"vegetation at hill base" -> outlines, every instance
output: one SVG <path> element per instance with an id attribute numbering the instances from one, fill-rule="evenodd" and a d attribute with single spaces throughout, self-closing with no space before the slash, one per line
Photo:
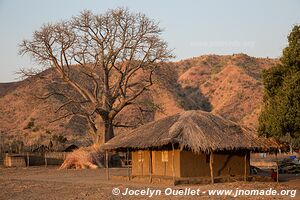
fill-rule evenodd
<path id="1" fill-rule="evenodd" d="M 259 126 L 258 130 L 261 135 L 277 137 L 276 138 L 290 145 L 290 147 L 300 147 L 300 25 L 295 25 L 288 37 L 288 46 L 283 51 L 282 57 L 280 59 L 280 63 L 273 67 L 264 71 L 263 73 L 264 93 L 264 106 L 259 118 Z"/>

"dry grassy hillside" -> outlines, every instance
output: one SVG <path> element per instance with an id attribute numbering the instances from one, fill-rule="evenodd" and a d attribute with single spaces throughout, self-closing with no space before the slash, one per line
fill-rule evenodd
<path id="1" fill-rule="evenodd" d="M 10 83 L 0 83 L 0 98 L 13 91 L 20 85 L 21 85 L 22 82 L 12 82 Z"/>
<path id="2" fill-rule="evenodd" d="M 237 54 L 230 56 L 206 55 L 177 62 L 169 63 L 161 70 L 156 72 L 155 82 L 151 90 L 146 93 L 137 100 L 138 104 L 133 106 L 128 107 L 119 114 L 116 120 L 133 127 L 185 110 L 200 109 L 220 114 L 225 117 L 249 126 L 256 126 L 262 98 L 262 85 L 260 75 L 261 71 L 275 64 L 277 61 L 273 59 L 255 58 L 242 54 Z M 67 118 L 51 123 L 49 123 L 58 117 L 54 112 L 61 104 L 62 100 L 54 97 L 44 100 L 36 98 L 36 95 L 45 93 L 50 89 L 45 85 L 45 80 L 37 78 L 31 78 L 21 82 L 0 84 L 0 131 L 5 142 L 8 143 L 14 140 L 22 140 L 26 145 L 43 144 L 48 145 L 50 141 L 56 136 L 61 135 L 67 139 L 66 144 L 71 144 L 88 145 L 91 141 L 90 132 L 87 122 L 84 118 L 77 116 Z M 50 69 L 44 72 L 44 76 L 54 76 Z M 127 130 L 119 128 L 116 133 Z"/>
<path id="3" fill-rule="evenodd" d="M 77 117 L 76 116 L 69 119 L 65 119 L 51 123 L 50 122 L 57 118 L 54 112 L 60 103 L 57 99 L 53 98 L 45 100 L 40 99 L 35 96 L 45 93 L 46 91 L 44 80 L 36 78 L 30 78 L 20 83 L 17 88 L 0 98 L 0 117 L 1 123 L 0 130 L 6 142 L 17 140 L 22 141 L 28 145 L 41 144 L 48 145 L 51 138 L 61 135 L 69 139 L 71 143 L 77 143 L 81 144 L 85 143 L 86 128 L 87 128 L 85 120 Z"/>
<path id="4" fill-rule="evenodd" d="M 37 98 L 49 92 L 51 88 L 44 79 L 36 78 L 30 78 L 19 83 L 15 89 L 8 92 L 0 98 L 0 121 L 2 122 L 0 126 L 0 132 L 4 140 L 3 143 L 10 143 L 15 140 L 24 142 L 25 144 L 34 148 L 39 144 L 48 145 L 50 141 L 54 142 L 53 138 L 63 135 L 67 140 L 65 146 L 72 144 L 87 146 L 92 142 L 91 131 L 85 118 L 78 116 L 68 117 L 58 121 L 52 122 L 61 115 L 54 113 L 64 101 L 58 97 L 52 97 L 45 100 Z M 156 77 L 154 85 L 151 91 L 147 92 L 137 100 L 137 105 L 127 107 L 116 117 L 116 123 L 121 121 L 123 125 L 129 126 L 133 128 L 137 126 L 180 111 L 186 108 L 193 109 L 201 108 L 194 101 L 184 98 L 184 93 L 181 89 L 179 84 L 172 84 L 174 76 L 169 76 L 166 72 L 160 71 L 160 76 L 165 78 Z M 52 70 L 46 70 L 42 75 L 46 77 L 53 77 Z M 127 129 L 121 128 L 116 128 L 116 134 Z M 61 89 L 72 91 L 70 88 L 62 87 Z M 174 71 L 173 75 L 177 73 Z"/>
<path id="5" fill-rule="evenodd" d="M 198 88 L 201 93 L 206 97 L 207 97 L 211 106 L 211 111 L 238 122 L 247 126 L 256 127 L 258 114 L 259 114 L 263 95 L 263 87 L 261 77 L 261 72 L 266 69 L 274 65 L 278 62 L 276 59 L 260 58 L 256 58 L 243 54 L 233 54 L 235 55 L 228 56 L 210 55 L 184 60 L 177 63 L 180 76 L 178 82 L 185 88 L 189 87 Z"/>

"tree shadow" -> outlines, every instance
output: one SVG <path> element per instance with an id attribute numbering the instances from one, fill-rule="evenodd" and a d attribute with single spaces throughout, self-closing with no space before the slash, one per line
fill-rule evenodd
<path id="1" fill-rule="evenodd" d="M 181 106 L 186 110 L 203 110 L 209 112 L 212 110 L 212 106 L 207 97 L 202 94 L 199 88 L 195 87 L 190 87 L 190 86 L 183 88 L 179 85 L 178 90 L 178 95 L 181 97 L 180 102 Z"/>

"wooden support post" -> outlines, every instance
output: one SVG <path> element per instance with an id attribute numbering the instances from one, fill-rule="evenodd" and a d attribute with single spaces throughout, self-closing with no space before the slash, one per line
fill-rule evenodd
<path id="1" fill-rule="evenodd" d="M 213 163 L 213 159 L 214 161 L 213 156 L 213 151 L 211 151 L 210 154 L 210 171 L 211 179 L 211 183 L 214 184 L 214 178 Z"/>
<path id="2" fill-rule="evenodd" d="M 27 167 L 31 166 L 30 165 L 29 153 L 27 151 Z"/>
<path id="3" fill-rule="evenodd" d="M 45 167 L 47 167 L 47 156 L 45 151 L 44 157 L 45 163 Z"/>
<path id="4" fill-rule="evenodd" d="M 106 162 L 106 175 L 108 181 L 109 179 L 109 163 L 108 158 L 109 160 L 108 156 L 108 152 L 106 149 L 106 157 L 105 155 L 106 159 L 105 158 Z"/>
<path id="5" fill-rule="evenodd" d="M 276 176 L 277 174 L 276 178 L 277 184 L 279 181 L 279 171 L 278 162 L 277 151 L 277 149 L 275 153 L 276 159 L 276 173 L 277 171 Z"/>
<path id="6" fill-rule="evenodd" d="M 172 173 L 174 185 L 175 184 L 174 180 L 175 182 L 175 169 L 174 156 L 174 145 L 172 142 Z"/>
<path id="7" fill-rule="evenodd" d="M 150 150 L 149 153 L 150 153 L 149 158 L 149 182 L 152 183 L 152 150 Z"/>
<path id="8" fill-rule="evenodd" d="M 4 165 L 9 166 L 8 161 L 8 153 L 5 153 L 4 164 Z"/>
<path id="9" fill-rule="evenodd" d="M 247 169 L 248 171 L 247 164 L 248 153 L 246 150 L 244 158 L 244 181 L 247 181 L 248 177 L 247 176 Z"/>
<path id="10" fill-rule="evenodd" d="M 141 153 L 141 175 L 144 176 L 144 149 Z"/>
<path id="11" fill-rule="evenodd" d="M 167 164 L 166 163 L 168 162 L 163 162 L 164 164 L 164 174 L 162 175 L 166 176 L 167 172 L 167 166 L 166 168 Z"/>
<path id="12" fill-rule="evenodd" d="M 129 162 L 129 149 L 127 149 L 126 158 L 127 168 L 127 172 L 128 180 L 130 180 L 130 175 Z"/>

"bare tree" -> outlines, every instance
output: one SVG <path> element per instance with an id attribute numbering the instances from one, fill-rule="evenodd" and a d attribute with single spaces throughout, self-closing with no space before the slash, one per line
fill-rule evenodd
<path id="1" fill-rule="evenodd" d="M 63 118 L 77 113 L 87 118 L 90 125 L 98 137 L 98 142 L 105 142 L 114 137 L 113 125 L 113 121 L 117 114 L 125 107 L 131 104 L 135 103 L 136 98 L 146 91 L 152 84 L 152 77 L 156 68 L 173 56 L 168 48 L 166 43 L 160 37 L 162 30 L 159 28 L 158 23 L 148 18 L 144 14 L 138 13 L 130 13 L 128 9 L 118 8 L 119 9 L 109 10 L 105 14 L 96 15 L 89 11 L 85 11 L 70 20 L 54 24 L 48 24 L 41 27 L 40 30 L 34 32 L 31 40 L 24 40 L 20 45 L 20 55 L 29 54 L 34 58 L 37 63 L 55 69 L 55 71 L 66 84 L 74 89 L 80 95 L 79 99 L 65 92 L 51 92 L 44 95 L 44 99 L 54 95 L 60 95 L 67 99 L 64 104 L 59 107 L 58 111 L 67 106 L 74 106 L 76 111 L 65 114 Z M 104 133 L 99 133 L 101 120 L 104 124 Z M 28 72 L 23 71 L 25 75 L 32 75 L 32 70 Z"/>

